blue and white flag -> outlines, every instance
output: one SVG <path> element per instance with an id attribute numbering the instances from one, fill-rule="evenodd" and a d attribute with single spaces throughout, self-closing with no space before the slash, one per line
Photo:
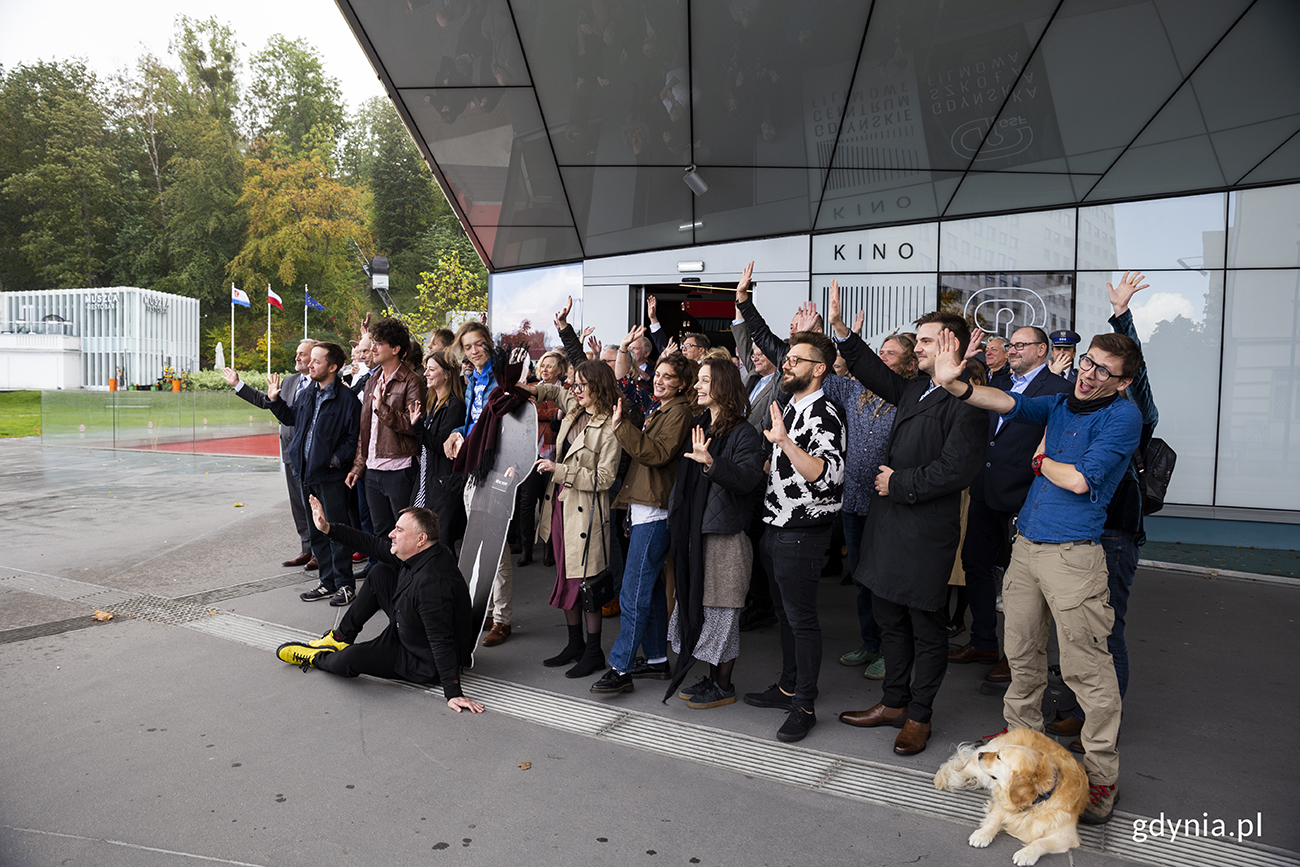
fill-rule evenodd
<path id="1" fill-rule="evenodd" d="M 320 311 L 325 311 L 326 309 L 323 305 L 314 299 L 309 293 L 305 293 L 305 303 L 308 308 Z"/>
<path id="2" fill-rule="evenodd" d="M 244 307 L 250 307 L 250 303 L 248 295 L 243 291 L 237 288 L 232 283 L 231 292 L 231 304 Z"/>

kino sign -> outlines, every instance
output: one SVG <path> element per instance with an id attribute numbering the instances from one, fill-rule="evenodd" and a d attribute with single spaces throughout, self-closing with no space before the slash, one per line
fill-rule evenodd
<path id="1" fill-rule="evenodd" d="M 937 249 L 938 227 L 936 223 L 880 228 L 813 236 L 812 273 L 832 275 L 839 274 L 932 272 L 937 269 Z"/>

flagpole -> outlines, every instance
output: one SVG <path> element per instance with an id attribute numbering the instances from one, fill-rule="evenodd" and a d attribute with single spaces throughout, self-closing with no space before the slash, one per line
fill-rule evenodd
<path id="1" fill-rule="evenodd" d="M 235 287 L 232 281 L 232 295 L 230 303 L 231 313 L 231 326 L 230 331 L 231 335 L 230 342 L 231 349 L 230 360 L 230 367 L 235 370 L 234 330 L 234 293 Z"/>
<path id="2" fill-rule="evenodd" d="M 306 340 L 308 336 L 307 331 L 307 293 L 308 288 L 306 283 L 304 285 L 304 307 L 303 330 L 303 339 Z"/>
<path id="3" fill-rule="evenodd" d="M 270 372 L 271 325 L 270 316 L 271 303 L 270 305 L 270 283 L 267 287 L 268 295 L 266 309 L 267 307 L 267 331 L 266 354 L 266 362 L 267 366 L 266 371 L 269 378 Z"/>

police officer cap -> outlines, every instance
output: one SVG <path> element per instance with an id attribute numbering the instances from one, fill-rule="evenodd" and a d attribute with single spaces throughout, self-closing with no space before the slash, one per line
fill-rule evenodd
<path id="1" fill-rule="evenodd" d="M 1074 346 L 1080 343 L 1081 339 L 1079 334 L 1070 330 L 1063 329 L 1061 330 L 1053 331 L 1049 336 L 1050 343 L 1055 346 Z"/>

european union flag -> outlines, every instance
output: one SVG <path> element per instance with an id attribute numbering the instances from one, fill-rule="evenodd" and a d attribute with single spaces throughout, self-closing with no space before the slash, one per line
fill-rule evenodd
<path id="1" fill-rule="evenodd" d="M 323 305 L 316 301 L 309 293 L 305 293 L 305 303 L 308 308 L 320 311 L 325 311 L 326 309 Z"/>

